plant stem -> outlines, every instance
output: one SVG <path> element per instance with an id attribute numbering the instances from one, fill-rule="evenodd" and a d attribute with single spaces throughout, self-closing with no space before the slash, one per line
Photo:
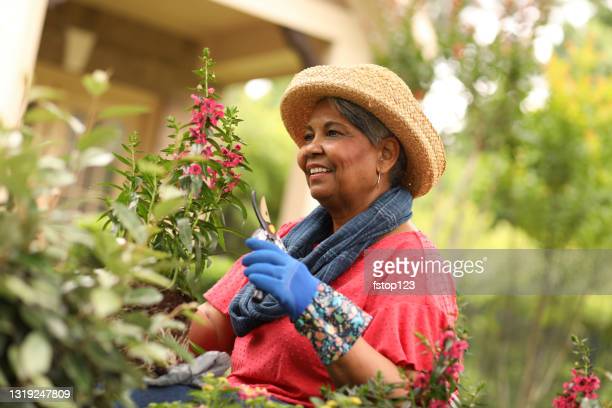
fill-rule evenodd
<path id="1" fill-rule="evenodd" d="M 156 200 L 157 192 L 158 188 L 157 175 L 154 175 L 153 178 L 154 188 L 147 213 L 147 224 L 151 223 L 150 222 L 150 218 L 153 206 L 154 206 Z"/>
<path id="2" fill-rule="evenodd" d="M 93 125 L 95 122 L 95 115 L 97 110 L 98 100 L 99 99 L 97 96 L 93 96 L 92 101 L 89 108 L 87 116 L 87 121 L 85 134 L 92 130 Z"/>

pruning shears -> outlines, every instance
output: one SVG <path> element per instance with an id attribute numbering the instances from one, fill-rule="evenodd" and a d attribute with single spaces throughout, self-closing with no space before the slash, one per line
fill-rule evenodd
<path id="1" fill-rule="evenodd" d="M 252 235 L 253 238 L 264 240 L 271 242 L 281 249 L 286 252 L 286 249 L 282 241 L 278 235 L 275 227 L 270 220 L 270 218 L 265 197 L 262 196 L 258 204 L 257 193 L 253 190 L 251 193 L 251 202 L 257 219 L 261 227 L 255 231 Z M 261 290 L 256 289 L 252 296 L 252 300 L 256 303 L 260 303 L 263 299 L 265 295 Z"/>

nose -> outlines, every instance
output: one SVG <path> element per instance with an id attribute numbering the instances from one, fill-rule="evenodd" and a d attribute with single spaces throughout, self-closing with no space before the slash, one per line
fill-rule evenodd
<path id="1" fill-rule="evenodd" d="M 307 142 L 302 146 L 302 150 L 304 154 L 309 156 L 317 154 L 321 154 L 323 153 L 323 149 L 321 141 L 322 141 L 320 137 L 317 135 L 315 135 L 312 140 L 311 140 Z"/>

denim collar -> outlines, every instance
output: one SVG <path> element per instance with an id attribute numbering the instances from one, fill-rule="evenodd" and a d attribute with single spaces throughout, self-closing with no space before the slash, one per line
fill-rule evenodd
<path id="1" fill-rule="evenodd" d="M 304 263 L 313 275 L 323 282 L 329 284 L 350 267 L 364 250 L 377 241 L 385 234 L 393 230 L 412 217 L 412 194 L 398 186 L 385 192 L 372 203 L 369 208 L 351 219 L 334 233 L 331 216 L 321 205 L 315 209 L 289 232 L 283 240 L 289 254 Z M 232 326 L 236 335 L 242 337 L 259 326 L 287 315 L 275 298 L 268 293 L 260 304 L 251 300 L 255 287 L 248 282 L 235 296 L 229 306 L 229 312 Z"/>

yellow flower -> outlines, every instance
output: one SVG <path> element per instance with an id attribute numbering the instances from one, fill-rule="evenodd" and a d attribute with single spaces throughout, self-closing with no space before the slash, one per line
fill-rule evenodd
<path id="1" fill-rule="evenodd" d="M 362 401 L 357 397 L 350 397 L 350 402 L 355 405 L 361 405 L 362 403 Z"/>

